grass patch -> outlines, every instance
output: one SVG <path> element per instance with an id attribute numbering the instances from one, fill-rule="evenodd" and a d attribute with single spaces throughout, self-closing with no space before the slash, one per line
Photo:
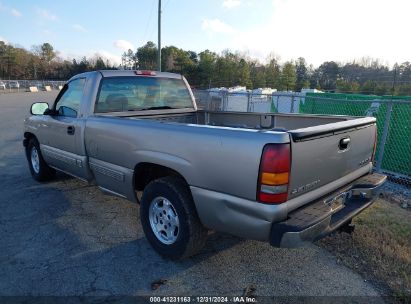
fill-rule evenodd
<path id="1" fill-rule="evenodd" d="M 364 278 L 378 283 L 386 288 L 391 295 L 400 300 L 407 301 L 411 299 L 411 212 L 403 209 L 396 205 L 380 199 L 353 220 L 356 227 L 354 233 L 351 235 L 344 233 L 338 233 L 320 240 L 318 244 L 335 255 L 346 265 L 362 275 Z"/>

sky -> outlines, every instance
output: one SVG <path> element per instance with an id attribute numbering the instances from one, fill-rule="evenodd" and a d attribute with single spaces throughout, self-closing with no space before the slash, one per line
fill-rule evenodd
<path id="1" fill-rule="evenodd" d="M 173 45 L 181 48 L 198 52 L 208 49 L 219 53 L 226 49 L 243 52 L 249 56 L 264 62 L 272 53 L 283 62 L 303 56 L 307 62 L 317 66 L 326 61 L 334 60 L 342 63 L 366 57 L 377 58 L 390 65 L 411 60 L 411 40 L 409 35 L 411 28 L 411 0 L 191 0 L 162 0 L 162 46 Z M 129 48 L 135 50 L 147 41 L 157 42 L 157 10 L 158 0 L 81 0 L 58 1 L 52 0 L 20 1 L 0 0 L 0 40 L 29 49 L 34 45 L 49 42 L 60 54 L 65 59 L 92 56 L 95 52 L 116 64 L 120 63 L 122 53 Z"/>

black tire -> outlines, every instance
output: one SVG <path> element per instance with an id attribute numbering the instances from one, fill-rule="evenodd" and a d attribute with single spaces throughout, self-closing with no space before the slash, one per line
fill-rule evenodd
<path id="1" fill-rule="evenodd" d="M 140 206 L 140 217 L 145 236 L 153 248 L 161 255 L 166 258 L 175 260 L 185 258 L 196 254 L 202 249 L 206 242 L 208 231 L 201 223 L 196 211 L 191 193 L 187 185 L 182 179 L 175 177 L 164 177 L 151 182 L 145 187 Z M 178 216 L 179 226 L 177 238 L 173 244 L 165 244 L 157 238 L 150 224 L 149 213 L 151 202 L 160 196 L 171 202 Z"/>
<path id="2" fill-rule="evenodd" d="M 40 182 L 47 181 L 53 179 L 55 176 L 55 170 L 47 165 L 42 156 L 40 149 L 39 144 L 36 138 L 31 138 L 28 143 L 26 147 L 26 155 L 28 162 L 29 167 L 32 177 L 36 180 Z M 35 149 L 37 153 L 38 157 L 38 167 L 36 170 L 34 167 L 31 157 L 33 149 Z"/>

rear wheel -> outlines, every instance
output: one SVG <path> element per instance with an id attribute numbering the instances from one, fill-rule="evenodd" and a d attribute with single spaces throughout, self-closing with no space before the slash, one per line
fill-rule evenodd
<path id="1" fill-rule="evenodd" d="M 147 239 L 154 249 L 161 255 L 167 258 L 174 259 L 181 259 L 198 253 L 205 244 L 207 237 L 207 230 L 201 223 L 196 212 L 191 194 L 187 185 L 182 179 L 175 177 L 165 177 L 153 181 L 148 184 L 144 190 L 143 196 L 141 201 L 140 212 L 141 223 Z"/>
<path id="2" fill-rule="evenodd" d="M 29 167 L 31 174 L 35 180 L 42 182 L 43 181 L 51 180 L 55 175 L 55 170 L 50 167 L 46 163 L 43 158 L 40 150 L 38 141 L 34 138 L 31 138 L 26 148 L 26 156 L 28 161 Z"/>

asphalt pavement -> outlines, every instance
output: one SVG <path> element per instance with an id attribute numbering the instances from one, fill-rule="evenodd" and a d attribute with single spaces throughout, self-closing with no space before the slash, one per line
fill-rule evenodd
<path id="1" fill-rule="evenodd" d="M 165 260 L 153 251 L 144 236 L 139 220 L 139 209 L 137 205 L 122 199 L 103 194 L 96 187 L 59 173 L 55 181 L 41 184 L 33 180 L 30 175 L 22 144 L 23 130 L 23 120 L 29 113 L 30 104 L 35 101 L 53 101 L 57 92 L 26 93 L 0 94 L 0 296 L 76 296 L 93 295 L 104 296 L 115 295 L 234 296 L 241 296 L 247 288 L 256 296 L 378 296 L 378 289 L 351 270 L 338 263 L 337 258 L 315 245 L 308 248 L 292 249 L 278 249 L 261 242 L 240 239 L 226 234 L 211 233 L 206 246 L 200 254 L 187 260 L 176 262 Z M 162 280 L 154 290 L 151 283 Z"/>

